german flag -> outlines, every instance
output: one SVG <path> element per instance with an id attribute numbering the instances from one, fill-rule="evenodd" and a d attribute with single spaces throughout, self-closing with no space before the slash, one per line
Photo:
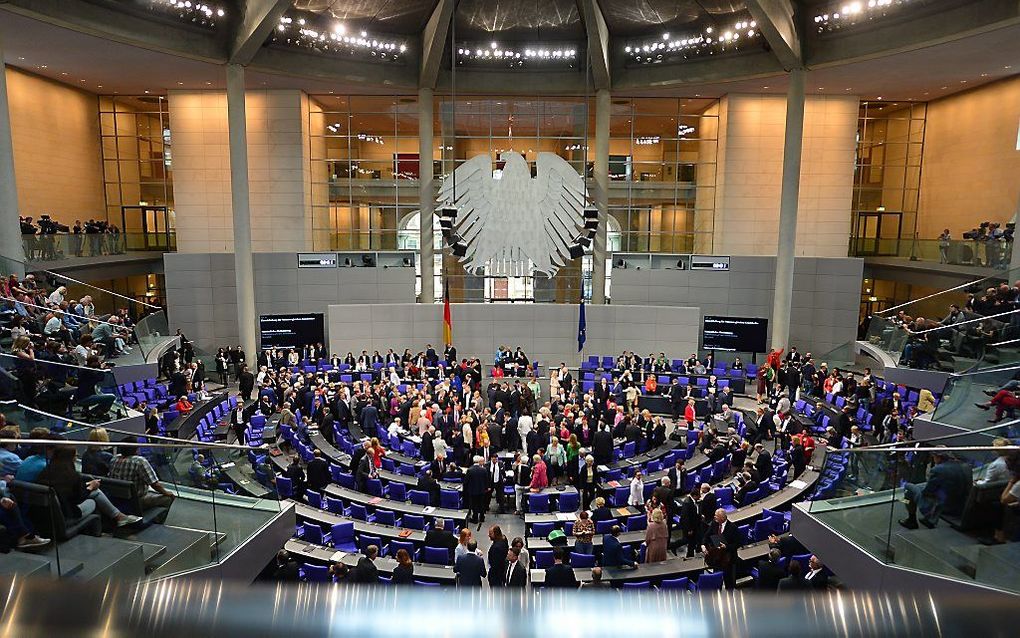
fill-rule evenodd
<path id="1" fill-rule="evenodd" d="M 452 318 L 449 293 L 448 284 L 444 282 L 444 293 L 443 297 L 444 301 L 443 322 L 444 342 L 446 346 L 452 345 Z"/>

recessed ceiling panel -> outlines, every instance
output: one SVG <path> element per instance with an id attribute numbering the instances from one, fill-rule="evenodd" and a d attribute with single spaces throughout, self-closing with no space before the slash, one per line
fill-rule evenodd
<path id="1" fill-rule="evenodd" d="M 688 26 L 692 29 L 701 22 L 711 23 L 715 20 L 746 10 L 744 1 L 726 0 L 603 0 L 600 4 L 611 33 L 620 36 L 642 35 L 664 29 L 678 29 Z"/>
<path id="2" fill-rule="evenodd" d="M 457 39 L 483 39 L 496 36 L 513 40 L 577 39 L 585 36 L 576 0 L 460 0 L 457 7 Z"/>
<path id="3" fill-rule="evenodd" d="M 437 3 L 437 0 L 294 0 L 295 9 L 312 12 L 347 22 L 355 23 L 362 27 L 385 33 L 409 35 L 418 33 L 423 30 Z"/>

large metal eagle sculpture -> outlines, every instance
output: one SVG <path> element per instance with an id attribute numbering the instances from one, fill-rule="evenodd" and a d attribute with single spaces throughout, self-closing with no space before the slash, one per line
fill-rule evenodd
<path id="1" fill-rule="evenodd" d="M 532 178 L 529 163 L 518 153 L 511 151 L 500 153 L 503 169 L 494 176 L 490 155 L 486 154 L 469 159 L 443 180 L 439 193 L 440 221 L 444 239 L 469 273 L 481 275 L 488 265 L 490 275 L 517 276 L 529 274 L 527 265 L 530 260 L 535 272 L 551 277 L 566 263 L 582 255 L 594 238 L 598 225 L 597 209 L 586 205 L 584 180 L 568 162 L 555 153 L 541 152 L 537 155 L 536 176 Z"/>

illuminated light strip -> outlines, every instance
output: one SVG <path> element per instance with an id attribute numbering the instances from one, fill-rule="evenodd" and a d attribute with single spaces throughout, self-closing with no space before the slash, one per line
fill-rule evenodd
<path id="1" fill-rule="evenodd" d="M 494 41 L 485 46 L 479 43 L 463 43 L 457 49 L 458 60 L 464 61 L 499 62 L 512 65 L 522 65 L 526 62 L 565 62 L 569 64 L 575 64 L 578 60 L 577 47 L 572 44 L 568 46 L 534 45 L 525 45 L 503 46 Z"/>
<path id="2" fill-rule="evenodd" d="M 350 33 L 344 23 L 337 23 L 330 29 L 319 29 L 307 24 L 306 20 L 300 17 L 282 16 L 272 38 L 274 42 L 319 49 L 333 53 L 366 54 L 384 59 L 397 59 L 408 50 L 407 44 L 391 37 L 375 36 L 363 30 L 356 34 Z"/>
<path id="3" fill-rule="evenodd" d="M 834 5 L 830 11 L 815 15 L 812 22 L 817 25 L 819 31 L 824 31 L 836 29 L 887 15 L 889 9 L 897 9 L 909 4 L 912 0 L 855 0 Z"/>
<path id="4" fill-rule="evenodd" d="M 208 26 L 216 26 L 216 18 L 222 18 L 227 14 L 223 7 L 214 7 L 202 2 L 193 2 L 189 0 L 150 0 L 150 8 L 161 13 L 173 13 L 183 20 Z"/>
<path id="5" fill-rule="evenodd" d="M 760 37 L 755 20 L 739 20 L 730 28 L 718 34 L 713 26 L 708 26 L 700 33 L 683 37 L 674 37 L 669 33 L 663 33 L 660 39 L 641 43 L 625 45 L 624 51 L 636 61 L 646 63 L 660 62 L 666 59 L 681 57 L 686 57 L 690 54 L 712 54 L 716 51 L 739 47 L 740 43 Z"/>

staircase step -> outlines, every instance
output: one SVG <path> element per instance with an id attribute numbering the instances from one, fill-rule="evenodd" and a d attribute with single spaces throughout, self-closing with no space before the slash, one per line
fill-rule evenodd
<path id="1" fill-rule="evenodd" d="M 52 559 L 32 553 L 17 551 L 12 551 L 5 554 L 0 554 L 0 575 L 35 576 L 57 576 L 57 568 Z M 62 571 L 66 572 L 69 570 L 74 572 L 79 571 L 82 567 L 81 563 L 77 563 L 77 566 L 61 563 Z"/>
<path id="2" fill-rule="evenodd" d="M 207 565 L 211 559 L 208 532 L 166 525 L 152 525 L 131 535 L 128 539 L 136 542 L 158 544 L 164 548 L 164 552 L 156 559 L 146 564 L 150 576 L 163 576 Z"/>
<path id="3" fill-rule="evenodd" d="M 53 559 L 55 567 L 59 567 L 61 575 L 85 581 L 114 579 L 128 581 L 137 581 L 143 579 L 145 575 L 144 551 L 141 544 L 119 539 L 109 536 L 97 537 L 79 535 L 47 550 L 43 555 Z M 68 574 L 68 566 L 72 567 L 81 564 L 80 570 L 73 574 Z"/>

